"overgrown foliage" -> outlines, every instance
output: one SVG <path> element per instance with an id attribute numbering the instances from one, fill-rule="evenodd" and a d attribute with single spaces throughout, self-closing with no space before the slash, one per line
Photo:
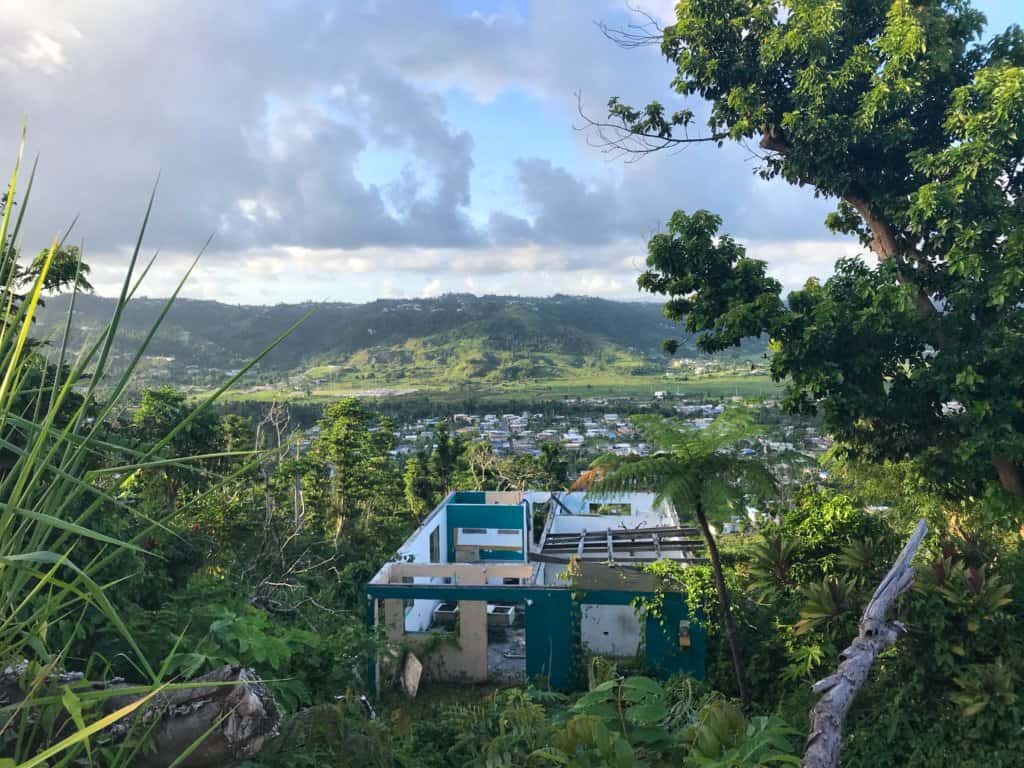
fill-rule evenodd
<path id="1" fill-rule="evenodd" d="M 982 41 L 984 16 L 966 1 L 846 0 L 824 4 L 815 0 L 690 0 L 678 4 L 675 22 L 650 38 L 676 67 L 673 90 L 710 101 L 707 135 L 692 135 L 694 112 L 685 109 L 669 117 L 659 103 L 638 111 L 611 100 L 609 124 L 596 125 L 609 148 L 643 153 L 692 141 L 760 140 L 760 175 L 809 186 L 838 204 L 826 222 L 833 231 L 856 235 L 878 258 L 877 267 L 859 258 L 840 260 L 828 281 L 810 280 L 783 302 L 780 284 L 731 237 L 720 233 L 721 218 L 705 211 L 674 213 L 665 232 L 651 237 L 641 289 L 666 296 L 665 314 L 684 323 L 705 351 L 721 350 L 764 332 L 772 338 L 772 375 L 788 383 L 788 406 L 795 411 L 823 410 L 827 427 L 852 455 L 871 459 L 914 460 L 921 474 L 958 499 L 1002 488 L 1012 519 L 1019 520 L 1024 489 L 1024 412 L 1021 401 L 1024 222 L 1020 202 L 1024 181 L 1024 34 L 1017 25 Z"/>

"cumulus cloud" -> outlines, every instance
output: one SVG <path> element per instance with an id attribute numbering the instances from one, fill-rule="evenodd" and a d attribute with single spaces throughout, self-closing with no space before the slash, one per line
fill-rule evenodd
<path id="1" fill-rule="evenodd" d="M 610 94 L 639 105 L 652 98 L 674 102 L 666 87 L 672 71 L 655 51 L 620 51 L 603 38 L 592 21 L 627 22 L 623 5 L 609 0 L 545 0 L 484 13 L 443 10 L 435 4 L 384 0 L 325 3 L 309 0 L 253 6 L 240 0 L 213 3 L 43 0 L 0 0 L 0 93 L 12 113 L 29 115 L 30 149 L 42 154 L 24 242 L 36 248 L 80 213 L 78 231 L 100 287 L 117 283 L 158 171 L 162 175 L 146 242 L 166 252 L 149 292 L 167 294 L 177 263 L 215 231 L 215 244 L 196 274 L 191 295 L 266 300 L 342 290 L 345 298 L 422 294 L 443 290 L 553 290 L 635 296 L 635 275 L 642 265 L 645 239 L 677 208 L 720 211 L 729 232 L 753 240 L 793 282 L 831 262 L 829 249 L 786 244 L 828 242 L 820 221 L 829 203 L 814 200 L 807 191 L 759 181 L 744 150 L 703 147 L 630 165 L 607 163 L 572 129 L 578 89 L 596 113 Z M 504 147 L 509 203 L 488 211 L 474 200 L 473 179 L 480 147 L 471 121 L 457 124 L 447 104 L 452 88 L 466 93 L 485 108 L 502 93 L 526 94 L 527 103 L 560 116 L 572 152 L 546 155 L 529 142 Z M 0 158 L 15 156 L 18 124 L 0 127 Z M 652 11 L 669 19 L 667 0 L 655 0 Z"/>

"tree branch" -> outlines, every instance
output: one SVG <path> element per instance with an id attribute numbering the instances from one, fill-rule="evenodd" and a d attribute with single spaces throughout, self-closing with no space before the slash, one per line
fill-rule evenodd
<path id="1" fill-rule="evenodd" d="M 718 132 L 707 135 L 688 136 L 685 126 L 675 126 L 684 132 L 682 137 L 669 133 L 655 133 L 634 129 L 627 122 L 608 120 L 595 120 L 584 111 L 581 92 L 577 92 L 577 110 L 583 124 L 574 126 L 576 130 L 588 133 L 587 140 L 589 145 L 616 158 L 624 158 L 626 162 L 633 163 L 652 153 L 668 150 L 681 150 L 692 144 L 720 142 L 728 138 L 728 134 Z"/>
<path id="2" fill-rule="evenodd" d="M 627 10 L 643 18 L 639 23 L 630 23 L 625 28 L 617 27 L 612 27 L 602 21 L 594 22 L 605 37 L 619 47 L 625 49 L 632 49 L 660 45 L 664 38 L 664 30 L 660 22 L 655 16 L 641 8 L 626 3 Z"/>
<path id="3" fill-rule="evenodd" d="M 843 724 L 856 693 L 866 680 L 875 657 L 894 645 L 904 628 L 898 621 L 888 622 L 886 617 L 893 602 L 910 587 L 914 579 L 914 571 L 911 562 L 928 530 L 926 522 L 922 519 L 918 523 L 912 535 L 888 573 L 875 591 L 862 616 L 859 635 L 840 656 L 841 662 L 836 673 L 814 684 L 813 691 L 821 697 L 810 713 L 810 731 L 801 764 L 802 768 L 838 768 Z"/>

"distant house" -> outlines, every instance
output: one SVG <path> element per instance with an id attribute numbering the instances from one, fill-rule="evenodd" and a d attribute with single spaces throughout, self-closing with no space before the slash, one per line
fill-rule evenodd
<path id="1" fill-rule="evenodd" d="M 665 558 L 685 563 L 699 562 L 703 546 L 697 529 L 680 526 L 674 509 L 650 493 L 603 495 L 589 493 L 456 491 L 448 495 L 401 547 L 395 560 L 384 565 L 367 585 L 369 623 L 383 628 L 389 639 L 419 655 L 425 680 L 471 682 L 544 679 L 554 688 L 569 689 L 580 679 L 580 651 L 616 658 L 641 659 L 651 674 L 664 678 L 681 671 L 702 678 L 704 670 L 705 634 L 680 593 L 662 593 L 660 616 L 645 615 L 634 607 L 637 598 L 654 598 L 659 586 L 639 566 Z M 400 659 L 380 657 L 371 665 L 371 678 L 374 683 Z"/>

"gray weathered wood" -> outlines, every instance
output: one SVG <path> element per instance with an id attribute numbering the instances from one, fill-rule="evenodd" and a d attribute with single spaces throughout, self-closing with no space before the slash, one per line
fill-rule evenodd
<path id="1" fill-rule="evenodd" d="M 887 622 L 886 617 L 893 602 L 913 584 L 914 572 L 911 562 L 927 531 L 927 523 L 922 519 L 918 523 L 912 535 L 888 573 L 875 591 L 865 610 L 859 625 L 860 633 L 840 656 L 840 663 L 836 673 L 815 683 L 812 690 L 821 697 L 810 712 L 810 730 L 801 764 L 802 768 L 838 768 L 843 725 L 856 693 L 866 680 L 876 656 L 894 645 L 903 628 L 899 621 Z"/>
<path id="2" fill-rule="evenodd" d="M 178 768 L 216 768 L 234 761 L 254 757 L 267 741 L 277 735 L 281 714 L 271 693 L 251 669 L 238 666 L 224 666 L 190 681 L 190 687 L 158 694 L 143 710 L 113 727 L 114 734 L 119 727 L 126 728 L 138 719 L 153 726 L 150 732 L 151 751 L 139 756 L 136 763 L 141 768 L 167 768 L 173 764 Z M 105 710 L 113 711 L 137 697 L 113 697 L 106 702 Z M 180 757 L 190 749 L 194 750 L 185 758 Z"/>
<path id="3" fill-rule="evenodd" d="M 190 681 L 189 687 L 161 692 L 139 710 L 111 726 L 108 732 L 114 739 L 122 739 L 134 725 L 141 723 L 148 732 L 150 749 L 139 755 L 133 764 L 145 768 L 217 768 L 236 760 L 253 757 L 278 731 L 281 715 L 272 694 L 251 669 L 235 666 L 225 666 Z M 28 667 L 26 661 L 0 670 L 0 706 L 16 704 L 24 699 L 24 675 Z M 42 686 L 43 695 L 55 695 L 60 686 L 85 680 L 80 672 L 56 674 Z M 108 714 L 139 699 L 140 695 L 126 694 L 107 698 L 103 705 L 103 714 Z M 124 686 L 122 681 L 112 683 L 94 682 L 89 685 L 94 691 Z M 28 720 L 20 719 L 18 727 L 29 727 Z M 29 714 L 20 714 L 18 718 L 29 718 Z M 191 749 L 192 753 L 183 758 L 184 753 Z"/>

